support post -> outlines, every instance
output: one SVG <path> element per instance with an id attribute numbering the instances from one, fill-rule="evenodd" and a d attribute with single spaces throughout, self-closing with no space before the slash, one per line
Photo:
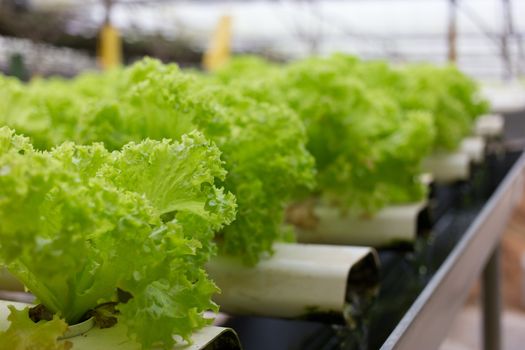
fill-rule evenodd
<path id="1" fill-rule="evenodd" d="M 484 350 L 501 350 L 501 293 L 500 270 L 501 249 L 498 244 L 494 250 L 483 271 L 482 286 L 483 325 L 483 338 Z"/>
<path id="2" fill-rule="evenodd" d="M 449 0 L 449 12 L 448 35 L 448 59 L 449 63 L 457 63 L 457 7 L 456 0 Z"/>
<path id="3" fill-rule="evenodd" d="M 511 7 L 510 0 L 502 0 L 503 20 L 503 31 L 501 39 L 502 58 L 505 66 L 504 77 L 505 80 L 509 80 L 513 78 L 514 73 L 510 45 L 510 40 L 513 34 L 513 29 Z"/>

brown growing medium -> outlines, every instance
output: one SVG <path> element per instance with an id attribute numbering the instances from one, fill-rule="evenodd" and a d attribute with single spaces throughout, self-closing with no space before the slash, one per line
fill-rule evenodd
<path id="1" fill-rule="evenodd" d="M 315 205 L 315 199 L 309 199 L 302 202 L 292 204 L 286 209 L 285 218 L 286 223 L 293 225 L 298 228 L 308 230 L 315 229 L 319 222 L 319 220 L 314 211 Z"/>
<path id="2" fill-rule="evenodd" d="M 516 209 L 511 218 L 503 236 L 502 243 L 502 280 L 503 284 L 502 293 L 504 308 L 525 312 L 525 303 L 524 294 L 522 290 L 522 277 L 521 258 L 525 253 L 525 198 Z M 469 298 L 469 303 L 474 303 L 478 302 L 480 296 L 479 283 L 473 289 Z"/>

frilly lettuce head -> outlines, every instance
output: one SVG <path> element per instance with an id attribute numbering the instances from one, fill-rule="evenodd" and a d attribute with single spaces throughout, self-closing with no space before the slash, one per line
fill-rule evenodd
<path id="1" fill-rule="evenodd" d="M 202 312 L 217 309 L 210 296 L 218 290 L 202 267 L 216 249 L 213 241 L 214 233 L 233 221 L 235 214 L 235 200 L 232 194 L 217 186 L 226 176 L 219 150 L 199 132 L 186 133 L 179 142 L 145 140 L 139 143 L 128 143 L 118 151 L 110 152 L 101 144 L 80 146 L 68 141 L 48 151 L 35 151 L 28 140 L 4 126 L 0 131 L 0 259 L 14 275 L 18 277 L 46 308 L 71 324 L 81 320 L 87 312 L 104 303 L 115 302 L 119 321 L 126 325 L 130 336 L 147 349 L 155 342 L 162 342 L 166 348 L 172 348 L 174 333 L 188 340 L 193 331 L 207 324 Z M 119 300 L 119 290 L 132 298 L 128 300 Z M 9 331 L 0 337 L 8 337 Z"/>
<path id="2" fill-rule="evenodd" d="M 129 67 L 99 74 L 91 73 L 80 76 L 71 81 L 59 80 L 33 82 L 25 88 L 7 80 L 5 95 L 15 95 L 16 91 L 21 90 L 21 98 L 26 95 L 27 103 L 6 104 L 10 106 L 4 121 L 34 140 L 40 140 L 38 145 L 46 149 L 71 139 L 82 145 L 101 141 L 109 150 L 119 150 L 129 141 L 140 142 L 146 138 L 160 140 L 164 138 L 179 139 L 182 135 L 198 130 L 219 147 L 227 174 L 218 182 L 237 197 L 238 213 L 236 220 L 230 225 L 221 229 L 217 237 L 219 249 L 224 253 L 240 257 L 245 263 L 252 264 L 271 251 L 272 243 L 282 237 L 283 208 L 299 189 L 312 186 L 314 179 L 314 160 L 305 148 L 306 132 L 298 116 L 286 106 L 260 102 L 243 94 L 237 89 L 209 84 L 206 77 L 181 72 L 176 65 L 166 65 L 154 59 L 145 59 Z M 140 188 L 151 192 L 150 200 L 167 207 L 180 203 L 154 181 L 154 177 L 149 177 L 150 183 L 134 182 L 130 188 Z M 32 110 L 32 122 L 17 122 L 17 115 L 27 113 L 26 108 Z M 171 168 L 174 174 L 164 179 L 164 173 L 158 179 L 165 182 L 176 176 L 179 169 Z M 38 87 L 48 83 L 53 94 Z M 19 113 L 16 106 L 25 106 Z M 121 181 L 132 181 L 120 176 Z M 154 191 L 150 188 L 153 183 L 156 187 Z M 151 173 L 159 175 L 154 168 Z M 139 166 L 133 171 L 142 171 Z M 125 177 L 131 177 L 131 170 Z"/>
<path id="3" fill-rule="evenodd" d="M 217 73 L 217 82 L 241 90 L 246 95 L 260 101 L 288 107 L 301 117 L 307 131 L 307 148 L 315 158 L 317 169 L 317 188 L 311 193 L 345 209 L 351 209 L 364 213 L 373 213 L 387 204 L 421 200 L 427 192 L 419 180 L 421 160 L 429 153 L 433 143 L 435 131 L 431 114 L 425 111 L 405 111 L 396 99 L 387 91 L 378 87 L 372 88 L 367 85 L 366 78 L 353 73 L 361 63 L 357 59 L 340 54 L 327 58 L 311 58 L 290 63 L 279 70 L 268 63 L 266 69 L 259 60 L 241 58 L 235 59 Z M 247 71 L 250 63 L 254 70 L 248 74 L 239 74 Z M 236 61 L 241 60 L 243 69 L 235 70 L 240 64 Z"/>

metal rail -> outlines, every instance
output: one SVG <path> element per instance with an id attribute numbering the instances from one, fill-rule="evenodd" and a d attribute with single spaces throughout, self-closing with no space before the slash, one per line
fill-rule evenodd
<path id="1" fill-rule="evenodd" d="M 511 214 L 522 194 L 523 178 L 525 166 L 525 155 L 522 155 L 509 172 L 464 236 L 458 243 L 385 342 L 380 349 L 436 349 L 447 335 L 452 319 L 462 308 L 472 286 L 484 268 L 484 301 L 485 349 L 498 350 L 500 345 L 500 313 L 498 267 L 500 238 Z"/>

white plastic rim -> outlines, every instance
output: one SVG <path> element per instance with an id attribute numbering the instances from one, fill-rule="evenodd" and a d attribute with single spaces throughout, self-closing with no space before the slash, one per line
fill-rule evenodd
<path id="1" fill-rule="evenodd" d="M 73 325 L 69 325 L 68 328 L 64 334 L 58 339 L 68 339 L 74 337 L 79 336 L 87 332 L 93 328 L 95 324 L 94 318 L 92 317 L 84 321 Z"/>
<path id="2" fill-rule="evenodd" d="M 525 107 L 525 90 L 522 83 L 519 80 L 514 82 L 507 82 L 503 84 L 483 84 L 482 91 L 483 96 L 489 100 L 490 102 L 492 112 L 499 113 L 509 113 L 522 111 Z"/>
<path id="3" fill-rule="evenodd" d="M 426 186 L 430 186 L 434 180 L 433 176 L 431 173 L 427 172 L 424 173 L 420 175 L 420 180 L 422 184 Z"/>
<path id="4" fill-rule="evenodd" d="M 316 227 L 309 229 L 296 229 L 298 241 L 305 243 L 334 244 L 343 245 L 355 245 L 379 247 L 389 246 L 398 243 L 411 243 L 416 239 L 418 227 L 417 225 L 419 213 L 426 207 L 426 201 L 386 207 L 370 218 L 342 213 L 339 208 L 319 205 L 314 208 L 314 214 L 317 219 Z"/>
<path id="5" fill-rule="evenodd" d="M 78 350 L 109 349 L 116 350 L 141 350 L 141 346 L 127 337 L 127 328 L 118 322 L 114 327 L 102 329 L 96 327 L 81 336 L 70 338 L 64 341 L 70 341 L 73 345 L 72 350 Z M 180 337 L 175 337 L 176 343 L 171 350 L 198 350 L 209 349 L 240 350 L 241 347 L 237 336 L 233 329 L 213 326 L 208 326 L 196 332 L 192 335 L 192 344 L 185 343 Z M 153 348 L 159 350 L 163 348 L 155 346 Z"/>
<path id="6" fill-rule="evenodd" d="M 20 310 L 32 305 L 32 304 L 17 302 L 0 300 L 0 331 L 7 329 L 9 325 L 7 318 L 10 312 L 8 308 L 9 305 L 15 306 L 15 308 Z M 94 318 L 89 318 L 89 319 L 77 324 L 68 326 L 68 328 L 64 334 L 58 339 L 66 339 L 81 335 L 89 331 L 94 325 Z"/>
<path id="7" fill-rule="evenodd" d="M 467 154 L 467 155 L 472 163 L 476 163 L 478 164 L 483 162 L 485 155 L 485 141 L 483 137 L 477 136 L 465 138 L 462 142 L 460 146 L 460 152 Z"/>
<path id="8" fill-rule="evenodd" d="M 475 135 L 483 137 L 496 137 L 502 135 L 504 128 L 504 119 L 502 115 L 498 114 L 486 114 L 488 115 L 483 115 L 478 118 L 475 123 L 474 130 Z"/>
<path id="9" fill-rule="evenodd" d="M 195 333 L 192 337 L 193 344 L 188 345 L 186 344 L 179 344 L 174 347 L 174 350 L 200 350 L 208 348 L 209 345 L 211 349 L 237 350 L 241 350 L 241 346 L 237 334 L 230 328 L 211 326 L 203 329 Z"/>
<path id="10" fill-rule="evenodd" d="M 443 183 L 444 182 L 451 182 L 468 179 L 470 175 L 470 157 L 467 153 L 459 152 L 454 153 L 436 153 L 424 159 L 422 166 L 425 172 L 430 172 L 433 176 L 434 181 Z"/>
<path id="11" fill-rule="evenodd" d="M 306 317 L 313 314 L 327 314 L 338 315 L 343 321 L 349 288 L 356 287 L 348 284 L 354 275 L 359 275 L 363 269 L 370 269 L 371 273 L 367 278 L 373 278 L 378 272 L 378 261 L 376 253 L 372 248 L 362 247 L 347 247 L 323 245 L 281 243 L 274 246 L 275 252 L 272 256 L 259 262 L 256 266 L 249 267 L 232 258 L 226 257 L 216 257 L 206 266 L 211 277 L 222 291 L 214 299 L 220 306 L 222 311 L 229 313 L 289 318 Z M 372 289 L 377 287 L 373 284 Z"/>
<path id="12" fill-rule="evenodd" d="M 93 321 L 91 318 L 88 322 L 84 322 L 75 326 L 70 326 L 70 330 L 66 332 L 61 341 L 72 343 L 74 350 L 110 349 L 120 350 L 141 350 L 140 345 L 127 337 L 127 331 L 126 327 L 118 323 L 114 327 L 102 329 L 93 326 Z M 177 343 L 172 350 L 199 350 L 206 349 L 209 345 L 213 348 L 229 350 L 240 350 L 241 348 L 238 338 L 234 331 L 228 328 L 211 326 L 194 333 L 192 337 L 193 344 L 188 344 L 176 337 Z M 9 314 L 8 306 L 13 305 L 18 309 L 22 309 L 28 306 L 29 304 L 0 300 L 0 331 L 6 330 L 9 326 L 9 322 L 7 318 Z"/>

